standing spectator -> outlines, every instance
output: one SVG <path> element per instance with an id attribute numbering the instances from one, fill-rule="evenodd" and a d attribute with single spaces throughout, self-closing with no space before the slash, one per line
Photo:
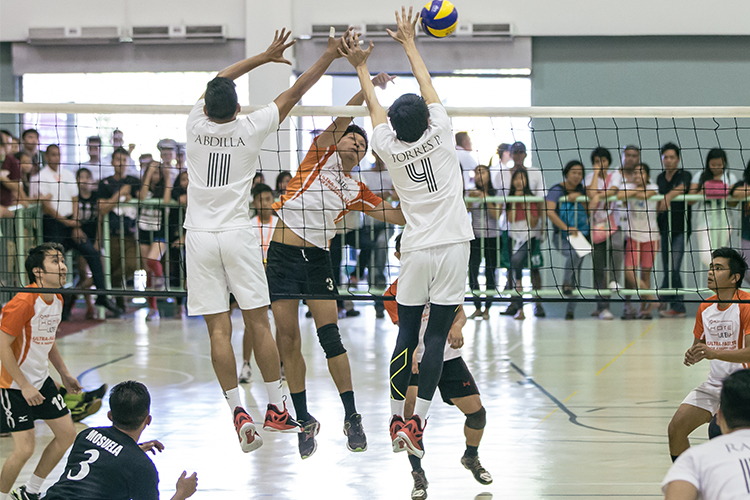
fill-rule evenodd
<path id="1" fill-rule="evenodd" d="M 475 188 L 474 179 L 474 173 L 478 163 L 474 156 L 473 147 L 471 139 L 467 132 L 459 132 L 455 134 L 456 151 L 463 175 L 465 192 Z"/>
<path id="2" fill-rule="evenodd" d="M 31 159 L 33 166 L 32 171 L 32 175 L 36 175 L 40 171 L 41 165 L 41 157 L 39 149 L 39 134 L 37 130 L 33 129 L 27 129 L 23 131 L 21 138 L 22 142 L 22 149 Z"/>
<path id="3" fill-rule="evenodd" d="M 169 280 L 170 286 L 184 289 L 185 285 L 181 278 L 185 276 L 185 232 L 182 227 L 187 199 L 188 178 L 187 171 L 182 170 L 178 175 L 174 183 L 172 190 L 172 200 L 178 202 L 181 207 L 172 207 L 169 211 Z M 184 306 L 185 296 L 175 297 L 175 319 L 181 319 L 185 311 Z"/>
<path id="4" fill-rule="evenodd" d="M 657 220 L 657 202 L 649 200 L 658 192 L 658 186 L 650 182 L 650 169 L 647 164 L 641 163 L 633 170 L 632 183 L 628 182 L 623 190 L 618 191 L 618 199 L 627 203 L 627 211 L 629 230 L 626 246 L 625 259 L 625 287 L 632 289 L 651 289 L 651 273 L 659 243 L 659 230 Z M 631 308 L 630 298 L 626 295 L 622 319 L 634 319 L 638 317 L 645 319 L 651 319 L 651 312 L 655 305 L 653 302 L 641 302 L 641 309 L 638 313 Z M 640 280 L 636 274 L 639 267 L 641 271 Z M 654 298 L 651 296 L 644 296 L 638 298 Z"/>
<path id="5" fill-rule="evenodd" d="M 131 156 L 133 151 L 135 148 L 135 144 L 131 143 L 125 148 L 124 143 L 123 132 L 118 129 L 114 129 L 111 135 L 112 152 L 108 153 L 104 157 L 101 163 L 104 165 L 112 165 L 112 158 L 114 150 L 120 148 L 124 148 L 128 154 L 127 165 L 128 163 L 128 168 L 127 175 L 138 176 L 139 169 L 136 165 L 135 162 Z"/>
<path id="6" fill-rule="evenodd" d="M 509 274 L 517 292 L 523 293 L 522 277 L 524 268 L 531 267 L 526 264 L 529 262 L 532 249 L 534 229 L 538 226 L 540 210 L 540 204 L 535 202 L 515 202 L 506 205 L 506 211 L 509 222 L 509 234 L 512 253 L 510 264 Z M 511 181 L 509 196 L 534 196 L 529 185 L 529 176 L 527 171 L 523 169 L 514 171 Z M 520 320 L 525 319 L 522 294 L 512 300 L 511 306 L 515 306 L 516 311 L 514 318 Z M 537 303 L 537 310 L 541 306 Z"/>
<path id="7" fill-rule="evenodd" d="M 166 206 L 159 205 L 142 205 L 138 217 L 138 237 L 142 263 L 147 272 L 147 286 L 160 290 L 164 287 L 164 275 L 161 260 L 167 248 L 165 227 L 166 223 Z M 160 199 L 166 205 L 170 204 L 172 191 L 171 174 L 172 166 L 157 162 L 152 162 L 144 174 L 139 196 L 139 200 Z M 149 311 L 145 320 L 149 321 L 159 319 L 159 314 L 156 297 L 148 297 Z"/>
<path id="8" fill-rule="evenodd" d="M 275 190 L 273 193 L 275 199 L 279 199 L 282 195 L 286 194 L 287 186 L 292 177 L 291 172 L 284 170 L 286 171 L 282 171 L 277 175 L 275 183 Z"/>
<path id="9" fill-rule="evenodd" d="M 623 238 L 618 227 L 619 213 L 616 209 L 616 204 L 607 201 L 608 197 L 616 196 L 622 184 L 622 177 L 620 172 L 609 172 L 611 161 L 611 154 L 606 148 L 598 147 L 591 154 L 593 173 L 587 175 L 584 182 L 589 200 L 594 285 L 595 290 L 606 290 L 608 281 L 608 274 L 615 271 L 618 267 L 615 256 L 615 240 L 622 242 Z M 603 320 L 613 320 L 614 317 L 609 308 L 609 300 L 600 295 L 600 300 L 593 315 Z"/>
<path id="10" fill-rule="evenodd" d="M 175 159 L 176 155 L 177 144 L 174 140 L 170 139 L 161 139 L 157 144 L 157 148 L 160 153 L 161 163 L 165 166 L 169 168 L 173 168 L 176 163 Z"/>
<path id="11" fill-rule="evenodd" d="M 586 195 L 585 188 L 582 182 L 585 174 L 583 164 L 576 159 L 567 163 L 563 169 L 563 175 L 564 181 L 552 187 L 546 197 L 546 212 L 548 217 L 553 225 L 553 234 L 552 241 L 557 250 L 561 252 L 565 259 L 562 292 L 565 296 L 571 296 L 574 289 L 581 289 L 580 274 L 583 259 L 570 243 L 569 237 L 579 234 L 589 237 L 590 229 L 586 205 L 575 200 Z M 565 320 L 573 320 L 576 302 L 571 300 L 567 305 Z"/>
<path id="12" fill-rule="evenodd" d="M 253 178 L 252 182 L 251 189 L 255 187 L 256 185 L 261 184 L 265 184 L 265 178 L 263 173 L 261 172 L 256 172 L 256 173 Z"/>
<path id="13" fill-rule="evenodd" d="M 139 172 L 145 172 L 152 161 L 154 161 L 152 153 L 146 153 L 141 155 L 140 155 L 138 160 L 139 164 Z"/>
<path id="14" fill-rule="evenodd" d="M 750 257 L 750 161 L 743 174 L 743 178 L 732 186 L 730 195 L 734 198 L 742 200 L 741 205 L 741 251 L 746 260 Z M 745 276 L 746 281 L 750 277 L 750 273 Z"/>
<path id="15" fill-rule="evenodd" d="M 21 173 L 20 180 L 21 186 L 27 199 L 30 193 L 30 180 L 34 166 L 31 157 L 24 151 L 19 151 L 13 155 L 19 162 Z"/>
<path id="16" fill-rule="evenodd" d="M 697 227 L 697 235 L 700 259 L 707 265 L 711 263 L 711 249 L 728 246 L 730 238 L 730 232 L 734 222 L 730 213 L 727 209 L 726 199 L 729 192 L 729 188 L 738 182 L 735 174 L 727 170 L 728 163 L 725 151 L 719 148 L 714 148 L 707 153 L 704 171 L 695 173 L 692 179 L 690 194 L 702 194 L 706 197 L 704 202 L 696 202 Z"/>
<path id="17" fill-rule="evenodd" d="M 27 203 L 27 198 L 22 186 L 21 179 L 21 166 L 19 160 L 13 155 L 9 153 L 9 149 L 10 144 L 6 142 L 8 140 L 6 134 L 0 133 L 0 206 L 5 207 L 9 207 L 18 203 Z M 2 216 L 6 216 L 3 212 Z"/>
<path id="18" fill-rule="evenodd" d="M 485 201 L 471 203 L 469 209 L 472 219 L 473 230 L 475 239 L 470 242 L 469 279 L 471 290 L 475 292 L 474 299 L 475 312 L 471 315 L 470 319 L 482 318 L 489 319 L 489 311 L 493 299 L 490 291 L 497 291 L 496 278 L 498 251 L 498 241 L 500 237 L 498 222 L 502 209 L 500 203 L 486 201 L 486 197 L 496 196 L 497 192 L 492 183 L 489 168 L 483 165 L 478 165 L 475 170 L 474 175 L 476 189 L 468 193 L 470 197 L 483 198 Z M 481 299 L 478 294 L 480 290 L 478 278 L 482 256 L 484 256 L 485 266 L 485 281 L 486 289 L 485 308 L 482 312 Z"/>
<path id="19" fill-rule="evenodd" d="M 498 179 L 498 173 L 502 170 L 507 170 L 512 167 L 512 160 L 510 152 L 511 143 L 501 143 L 497 148 L 496 155 L 490 158 L 488 163 L 492 179 Z"/>
<path id="20" fill-rule="evenodd" d="M 81 167 L 88 168 L 92 173 L 94 180 L 98 181 L 114 174 L 114 168 L 111 159 L 107 162 L 103 161 L 101 154 L 101 138 L 98 136 L 91 136 L 87 138 L 87 152 L 89 159 L 86 163 L 81 163 Z"/>
<path id="21" fill-rule="evenodd" d="M 493 183 L 494 187 L 498 190 L 500 195 L 508 196 L 512 187 L 511 179 L 519 169 L 527 172 L 528 187 L 532 196 L 545 197 L 544 179 L 541 171 L 534 167 L 526 167 L 524 163 L 527 156 L 525 143 L 515 142 L 511 147 L 511 155 L 513 162 L 513 167 L 508 170 L 500 170 Z M 529 251 L 533 251 L 540 243 L 543 232 L 542 222 L 541 218 L 537 218 L 537 224 L 532 228 Z M 541 290 L 541 275 L 538 268 L 533 267 L 530 271 L 532 286 L 533 290 Z M 506 205 L 499 221 L 499 227 L 501 231 L 507 231 L 511 228 L 507 216 L 512 208 Z M 518 303 L 512 303 L 501 315 L 515 315 L 518 311 Z M 535 317 L 545 317 L 546 313 L 542 305 L 538 301 L 535 305 Z M 510 289 L 511 279 L 509 270 L 506 289 Z M 512 249 L 501 248 L 500 251 L 506 254 L 510 254 Z"/>
<path id="22" fill-rule="evenodd" d="M 59 243 L 67 250 L 72 248 L 78 251 L 85 259 L 91 271 L 95 287 L 99 290 L 105 290 L 105 282 L 100 253 L 82 230 L 80 222 L 71 218 L 73 214 L 73 198 L 78 195 L 76 176 L 60 165 L 60 151 L 58 146 L 53 144 L 47 147 L 45 154 L 47 165 L 35 176 L 31 180 L 31 199 L 41 201 L 43 214 L 43 233 L 45 241 Z M 99 295 L 95 303 L 104 307 L 110 311 L 117 317 L 121 311 L 104 295 Z"/>
<path id="23" fill-rule="evenodd" d="M 664 171 L 657 178 L 658 192 L 665 197 L 658 204 L 658 221 L 661 243 L 661 250 L 664 273 L 662 288 L 679 290 L 683 287 L 681 268 L 686 244 L 689 239 L 692 226 L 692 214 L 690 206 L 683 201 L 672 201 L 675 197 L 686 194 L 690 189 L 691 175 L 680 167 L 681 152 L 679 147 L 672 143 L 667 143 L 660 150 L 661 158 Z M 685 318 L 685 307 L 681 294 L 664 296 L 665 301 L 660 308 L 661 316 Z"/>
<path id="24" fill-rule="evenodd" d="M 76 172 L 76 178 L 78 189 L 78 195 L 73 198 L 73 210 L 72 219 L 79 222 L 81 229 L 97 250 L 100 248 L 99 227 L 98 190 L 94 189 L 97 185 L 93 178 L 91 171 L 87 168 L 83 167 Z M 93 285 L 93 281 L 88 275 L 88 269 L 85 259 L 79 255 L 78 267 L 79 276 L 78 288 L 88 289 Z M 96 316 L 90 294 L 83 294 L 87 306 L 86 319 L 92 319 Z M 70 315 L 70 309 L 75 301 L 75 299 L 66 302 L 66 310 L 62 313 L 65 317 Z"/>
<path id="25" fill-rule="evenodd" d="M 613 266 L 611 271 L 612 275 L 609 285 L 610 289 L 614 290 L 618 289 L 623 282 L 620 278 L 620 273 L 624 270 L 623 263 L 628 238 L 630 237 L 629 226 L 629 215 L 623 202 L 615 202 L 615 215 L 617 224 L 620 231 L 614 234 L 611 241 Z M 620 175 L 618 187 L 621 192 L 627 183 L 634 183 L 635 168 L 640 162 L 640 149 L 633 145 L 626 145 L 623 149 L 621 155 L 621 167 L 619 171 Z"/>

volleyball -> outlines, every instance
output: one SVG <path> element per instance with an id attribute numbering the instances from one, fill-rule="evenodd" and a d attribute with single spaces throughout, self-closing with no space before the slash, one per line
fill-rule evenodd
<path id="1" fill-rule="evenodd" d="M 421 23 L 423 31 L 428 35 L 437 38 L 444 38 L 456 31 L 458 15 L 456 8 L 449 0 L 433 0 L 424 6 L 421 12 Z"/>

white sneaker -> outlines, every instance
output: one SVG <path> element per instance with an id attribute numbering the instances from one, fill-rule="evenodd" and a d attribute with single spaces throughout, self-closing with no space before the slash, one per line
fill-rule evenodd
<path id="1" fill-rule="evenodd" d="M 613 320 L 614 316 L 609 309 L 605 309 L 599 313 L 599 319 L 604 320 Z"/>
<path id="2" fill-rule="evenodd" d="M 620 287 L 616 280 L 612 280 L 609 284 L 608 286 L 610 290 L 615 291 L 619 289 Z"/>
<path id="3" fill-rule="evenodd" d="M 245 361 L 242 366 L 239 377 L 239 383 L 250 383 L 251 379 L 251 365 L 249 361 Z"/>

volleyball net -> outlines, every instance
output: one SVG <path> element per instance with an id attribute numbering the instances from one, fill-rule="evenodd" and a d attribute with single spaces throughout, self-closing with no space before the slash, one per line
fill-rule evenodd
<path id="1" fill-rule="evenodd" d="M 465 132 L 473 145 L 461 153 L 466 203 L 475 234 L 467 277 L 466 300 L 477 303 L 518 300 L 548 302 L 663 301 L 699 301 L 711 295 L 705 284 L 711 251 L 726 246 L 750 252 L 750 205 L 747 200 L 745 168 L 750 145 L 750 108 L 530 108 L 448 108 L 455 133 Z M 150 106 L 0 103 L 0 129 L 19 139 L 20 145 L 3 134 L 5 155 L 0 190 L 0 290 L 4 301 L 29 283 L 23 264 L 29 249 L 45 241 L 67 238 L 68 287 L 82 287 L 94 294 L 170 297 L 184 297 L 186 285 L 183 221 L 186 207 L 185 122 L 191 106 Z M 398 276 L 399 262 L 394 255 L 395 239 L 402 229 L 352 210 L 336 224 L 336 237 L 329 242 L 333 270 L 342 299 L 376 300 Z M 257 171 L 276 199 L 284 189 L 285 171 L 293 176 L 316 136 L 337 116 L 350 116 L 370 134 L 372 128 L 365 107 L 299 107 L 264 144 Z M 399 203 L 385 167 L 369 152 L 350 175 L 386 201 Z M 92 266 L 86 261 L 86 240 L 101 258 L 104 284 L 94 288 Z M 71 175 L 60 175 L 57 191 L 42 187 L 51 161 Z M 112 154 L 120 146 L 128 153 L 117 174 Z M 163 188 L 141 191 L 150 164 L 155 163 L 150 185 L 160 184 Z M 662 162 L 662 148 L 669 143 L 679 158 Z M 160 260 L 163 277 L 153 276 L 147 260 Z M 171 185 L 172 194 L 165 199 L 163 186 Z M 255 216 L 259 206 L 248 206 L 248 212 Z M 301 228 L 300 234 L 324 228 Z"/>

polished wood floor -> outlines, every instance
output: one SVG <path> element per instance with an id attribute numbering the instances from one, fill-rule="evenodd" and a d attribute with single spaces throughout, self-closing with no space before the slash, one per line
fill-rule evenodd
<path id="1" fill-rule="evenodd" d="M 464 449 L 462 414 L 436 398 L 425 437 L 426 454 L 423 463 L 430 484 L 428 492 L 430 499 L 661 498 L 659 484 L 670 464 L 666 434 L 667 422 L 685 395 L 708 376 L 705 362 L 689 369 L 682 365 L 682 355 L 691 342 L 693 318 L 603 322 L 588 316 L 593 306 L 580 305 L 576 321 L 564 321 L 561 306 L 548 306 L 548 319 L 534 319 L 531 305 L 526 307 L 528 320 L 518 321 L 499 315 L 502 306 L 494 307 L 490 321 L 470 321 L 464 329 L 466 344 L 462 352 L 479 385 L 489 421 L 479 450 L 482 463 L 495 477 L 490 486 L 479 485 L 459 462 Z M 66 364 L 88 389 L 132 378 L 146 383 L 151 392 L 153 422 L 141 439 L 161 439 L 167 450 L 153 459 L 160 473 L 162 498 L 170 498 L 181 470 L 198 471 L 199 489 L 193 498 L 209 500 L 248 498 L 301 499 L 305 498 L 408 499 L 413 486 L 406 454 L 393 455 L 388 438 L 388 364 L 397 331 L 388 320 L 377 320 L 372 306 L 358 303 L 362 316 L 340 320 L 342 335 L 350 357 L 358 409 L 362 414 L 370 448 L 364 453 L 349 453 L 342 430 L 343 410 L 316 338 L 313 323 L 301 314 L 303 349 L 307 362 L 309 409 L 322 424 L 316 455 L 304 461 L 298 456 L 296 436 L 263 433 L 264 447 L 250 454 L 241 453 L 229 413 L 211 368 L 207 332 L 202 318 L 145 323 L 145 310 L 58 340 Z M 248 409 L 257 420 L 268 401 L 256 366 L 251 384 L 244 386 Z M 37 453 L 25 468 L 17 484 L 25 482 L 51 432 L 41 422 L 37 427 Z M 89 426 L 107 425 L 107 401 L 100 412 L 84 421 Z M 235 313 L 235 350 L 240 357 L 242 319 Z M 12 439 L 0 438 L 0 461 L 12 451 Z M 53 483 L 62 470 L 62 464 L 51 474 L 44 488 Z M 695 432 L 693 442 L 705 440 L 705 427 Z"/>

